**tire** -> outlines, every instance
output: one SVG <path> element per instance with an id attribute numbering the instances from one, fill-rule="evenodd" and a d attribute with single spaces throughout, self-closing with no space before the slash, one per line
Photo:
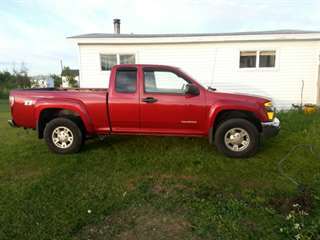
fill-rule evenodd
<path id="1" fill-rule="evenodd" d="M 50 150 L 55 153 L 62 154 L 68 154 L 75 153 L 79 152 L 84 142 L 84 137 L 82 132 L 77 124 L 73 121 L 67 118 L 63 118 L 59 117 L 61 118 L 56 118 L 50 121 L 46 126 L 44 130 L 44 138 Z"/>
<path id="2" fill-rule="evenodd" d="M 248 120 L 239 118 L 230 119 L 223 122 L 217 127 L 214 138 L 215 145 L 220 152 L 229 157 L 238 158 L 246 158 L 254 155 L 257 151 L 259 146 L 259 142 L 260 136 L 257 127 Z"/>

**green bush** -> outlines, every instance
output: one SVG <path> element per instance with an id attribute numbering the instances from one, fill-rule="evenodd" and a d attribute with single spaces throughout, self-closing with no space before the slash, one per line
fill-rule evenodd
<path id="1" fill-rule="evenodd" d="M 11 73 L 7 71 L 0 71 L 0 98 L 7 98 L 11 89 L 20 88 L 29 88 L 31 85 L 30 77 L 28 75 L 27 70 L 23 69 L 19 71 L 14 70 L 13 73 Z"/>

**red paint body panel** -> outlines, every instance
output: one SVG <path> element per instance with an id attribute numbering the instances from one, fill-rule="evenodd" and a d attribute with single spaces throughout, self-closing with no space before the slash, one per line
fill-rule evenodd
<path id="1" fill-rule="evenodd" d="M 139 90 L 134 93 L 120 93 L 115 91 L 115 84 L 116 72 L 114 69 L 111 73 L 109 83 L 109 94 L 108 103 L 110 115 L 110 119 L 113 133 L 128 133 L 139 132 L 140 128 L 140 120 L 139 97 Z M 139 85 L 139 81 L 137 81 L 137 90 Z"/>
<path id="2" fill-rule="evenodd" d="M 108 119 L 106 118 L 107 114 L 107 90 L 30 90 L 13 90 L 10 95 L 15 97 L 15 102 L 11 110 L 13 119 L 16 125 L 27 128 L 37 128 L 37 122 L 42 111 L 48 109 L 60 109 L 69 110 L 80 116 L 89 134 L 98 133 L 104 133 L 110 130 Z M 32 101 L 32 105 L 25 105 L 25 101 Z"/>
<path id="3" fill-rule="evenodd" d="M 193 79 L 177 68 L 168 66 L 154 65 L 140 65 L 118 65 L 113 68 L 110 76 L 109 89 L 51 90 L 15 90 L 11 92 L 10 96 L 14 97 L 14 103 L 11 108 L 12 118 L 16 125 L 27 128 L 37 128 L 37 124 L 42 112 L 48 109 L 62 109 L 71 111 L 81 118 L 86 129 L 89 134 L 130 134 L 153 135 L 190 136 L 207 136 L 210 128 L 214 126 L 215 120 L 219 112 L 226 110 L 240 110 L 252 112 L 260 122 L 265 122 L 269 121 L 263 104 L 270 100 L 266 98 L 218 92 L 209 90 L 203 87 Z M 143 68 L 150 67 L 154 69 L 170 71 L 178 74 L 190 83 L 198 87 L 200 95 L 195 96 L 184 94 L 145 93 L 144 89 Z M 134 93 L 120 93 L 115 90 L 115 83 L 116 73 L 119 68 L 135 68 L 137 71 L 137 91 Z M 151 103 L 147 103 L 142 100 L 147 97 L 157 98 L 157 102 Z"/>

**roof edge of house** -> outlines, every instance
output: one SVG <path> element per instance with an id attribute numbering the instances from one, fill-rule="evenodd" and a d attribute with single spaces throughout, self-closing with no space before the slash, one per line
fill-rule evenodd
<path id="1" fill-rule="evenodd" d="M 241 42 L 264 41 L 308 41 L 313 40 L 320 41 L 320 31 L 289 30 L 276 30 L 272 31 L 247 32 L 227 33 L 207 33 L 185 34 L 120 34 L 98 33 L 78 35 L 67 38 L 80 44 L 116 44 L 114 45 L 123 44 L 153 44 L 194 43 L 225 42 Z"/>
<path id="2" fill-rule="evenodd" d="M 320 29 L 319 31 L 311 30 L 303 30 L 283 29 L 281 30 L 256 31 L 227 32 L 217 33 L 184 33 L 162 34 L 126 34 L 104 33 L 93 33 L 77 35 L 67 37 L 68 39 L 91 38 L 168 38 L 191 37 L 213 37 L 236 36 L 242 36 L 275 35 L 291 35 L 320 34 Z"/>

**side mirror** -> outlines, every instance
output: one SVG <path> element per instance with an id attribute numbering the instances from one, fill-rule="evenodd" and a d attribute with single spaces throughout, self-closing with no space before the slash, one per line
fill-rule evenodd
<path id="1" fill-rule="evenodd" d="M 185 89 L 185 93 L 188 94 L 195 96 L 198 96 L 200 93 L 199 88 L 196 86 L 191 84 L 187 84 Z"/>

